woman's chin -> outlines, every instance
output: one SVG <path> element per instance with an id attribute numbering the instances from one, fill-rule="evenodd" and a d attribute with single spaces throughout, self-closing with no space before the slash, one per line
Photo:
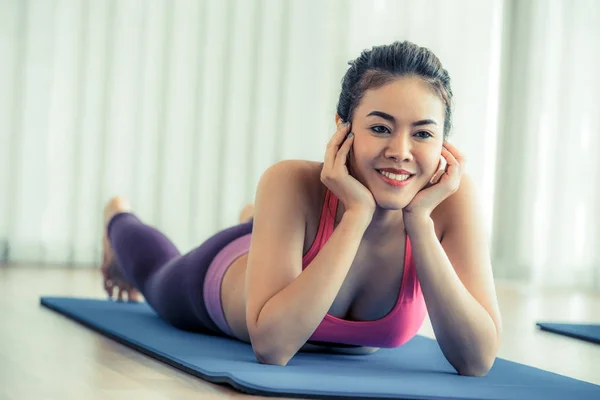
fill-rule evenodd
<path id="1" fill-rule="evenodd" d="M 407 206 L 410 202 L 410 199 L 405 199 L 403 195 L 402 197 L 396 196 L 391 196 L 375 195 L 375 200 L 378 208 L 389 211 L 396 211 L 401 210 Z"/>

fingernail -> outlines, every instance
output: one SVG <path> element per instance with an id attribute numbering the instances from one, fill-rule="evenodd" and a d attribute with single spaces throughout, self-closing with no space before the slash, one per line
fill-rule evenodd
<path id="1" fill-rule="evenodd" d="M 347 138 L 351 138 L 353 135 L 353 134 L 351 131 L 347 136 Z"/>
<path id="2" fill-rule="evenodd" d="M 436 179 L 439 173 L 437 171 L 432 177 L 430 180 L 431 185 L 432 184 L 436 183 L 436 180 L 438 179 Z"/>

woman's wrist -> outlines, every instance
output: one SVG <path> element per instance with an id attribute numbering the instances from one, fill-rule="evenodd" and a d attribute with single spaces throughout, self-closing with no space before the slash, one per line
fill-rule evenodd
<path id="1" fill-rule="evenodd" d="M 434 227 L 433 221 L 430 215 L 424 214 L 404 214 L 404 221 L 405 229 L 409 235 L 424 231 L 425 230 L 433 229 Z"/>
<path id="2" fill-rule="evenodd" d="M 348 221 L 351 225 L 355 226 L 359 229 L 366 230 L 370 223 L 372 218 L 372 214 L 364 211 L 348 210 L 344 212 L 342 219 L 344 221 Z"/>

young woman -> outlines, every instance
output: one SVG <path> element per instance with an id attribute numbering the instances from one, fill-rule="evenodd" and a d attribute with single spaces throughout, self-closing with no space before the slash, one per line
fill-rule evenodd
<path id="1" fill-rule="evenodd" d="M 162 233 L 138 220 L 124 198 L 113 198 L 105 208 L 105 228 L 103 272 L 109 297 L 118 286 L 118 297 L 136 298 L 140 292 L 161 318 L 181 329 L 225 335 L 251 344 L 258 362 L 285 366 L 298 351 L 328 351 L 359 354 L 402 345 L 416 334 L 428 313 L 442 352 L 460 375 L 485 376 L 496 356 L 501 339 L 501 324 L 487 244 L 471 179 L 464 172 L 464 158 L 446 139 L 451 128 L 452 94 L 449 75 L 432 52 L 406 41 L 366 50 L 353 62 L 344 77 L 336 115 L 337 129 L 327 146 L 323 163 L 293 160 L 281 161 L 265 170 L 258 185 L 254 207 L 246 208 L 240 224 L 219 232 L 183 256 Z"/>

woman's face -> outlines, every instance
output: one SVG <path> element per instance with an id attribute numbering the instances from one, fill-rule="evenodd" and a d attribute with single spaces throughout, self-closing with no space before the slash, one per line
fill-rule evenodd
<path id="1" fill-rule="evenodd" d="M 427 83 L 417 77 L 402 77 L 376 89 L 366 91 L 361 102 L 354 112 L 351 129 L 355 136 L 352 151 L 352 167 L 355 177 L 373 193 L 377 205 L 382 209 L 396 210 L 404 208 L 422 188 L 426 186 L 438 168 L 443 144 L 445 109 L 443 101 Z M 395 174 L 385 176 L 386 171 Z"/>

